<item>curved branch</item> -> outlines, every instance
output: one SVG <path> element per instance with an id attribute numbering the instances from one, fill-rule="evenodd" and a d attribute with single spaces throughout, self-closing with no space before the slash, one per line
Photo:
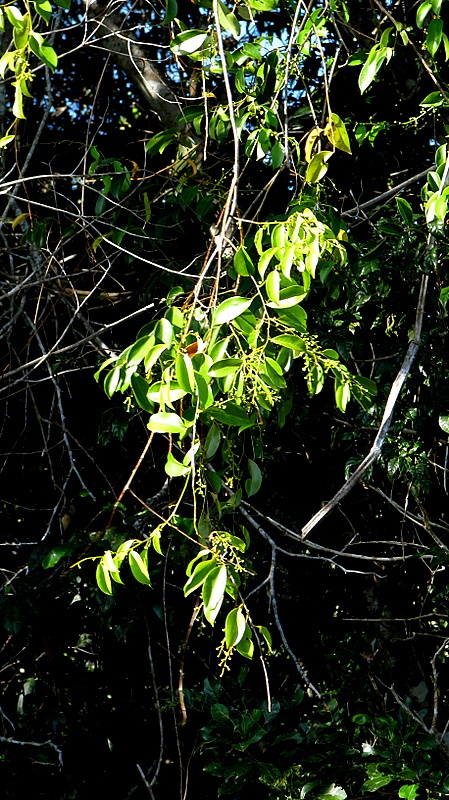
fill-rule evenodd
<path id="1" fill-rule="evenodd" d="M 421 281 L 412 340 L 411 340 L 402 364 L 390 390 L 383 416 L 382 421 L 370 451 L 352 475 L 330 501 L 323 506 L 303 527 L 301 539 L 305 540 L 312 530 L 333 510 L 358 482 L 367 470 L 378 458 L 392 422 L 394 409 L 399 396 L 419 348 L 421 341 L 421 334 L 425 301 L 428 283 L 428 275 L 423 275 Z"/>

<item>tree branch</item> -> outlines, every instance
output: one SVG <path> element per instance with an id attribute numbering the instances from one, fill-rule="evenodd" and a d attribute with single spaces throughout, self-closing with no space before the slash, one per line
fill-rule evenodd
<path id="1" fill-rule="evenodd" d="M 419 348 L 421 341 L 421 334 L 424 308 L 428 282 L 428 275 L 423 275 L 421 281 L 412 340 L 411 340 L 402 364 L 391 388 L 385 408 L 381 424 L 373 444 L 369 452 L 357 469 L 330 501 L 323 506 L 302 528 L 302 540 L 306 539 L 310 533 L 349 493 L 358 482 L 367 470 L 378 458 L 392 422 L 394 409 L 399 396 Z"/>
<path id="2" fill-rule="evenodd" d="M 180 109 L 179 100 L 164 81 L 154 63 L 149 60 L 143 47 L 139 44 L 127 33 L 122 31 L 126 18 L 114 9 L 113 3 L 102 4 L 101 2 L 84 0 L 86 6 L 88 18 L 96 25 L 95 32 L 101 39 L 102 46 L 113 55 L 114 59 L 132 82 L 141 96 L 156 113 L 165 129 L 175 125 Z"/>

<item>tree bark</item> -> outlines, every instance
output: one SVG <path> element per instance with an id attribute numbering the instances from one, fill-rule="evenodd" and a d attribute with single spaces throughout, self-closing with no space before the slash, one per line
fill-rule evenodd
<path id="1" fill-rule="evenodd" d="M 141 96 L 158 116 L 164 128 L 172 127 L 175 123 L 180 110 L 180 103 L 175 95 L 164 81 L 159 71 L 149 59 L 143 47 L 124 28 L 126 18 L 116 10 L 117 6 L 111 2 L 106 4 L 95 1 L 89 2 L 85 0 L 88 17 L 95 26 L 95 32 L 102 45 L 114 58 L 116 62 L 132 82 Z"/>

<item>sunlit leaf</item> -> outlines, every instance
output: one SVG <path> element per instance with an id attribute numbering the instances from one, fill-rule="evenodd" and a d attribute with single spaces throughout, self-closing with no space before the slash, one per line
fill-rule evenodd
<path id="1" fill-rule="evenodd" d="M 246 621 L 241 608 L 233 608 L 227 616 L 225 624 L 225 635 L 226 647 L 229 649 L 235 646 L 242 638 L 245 632 L 246 626 Z"/>
<path id="2" fill-rule="evenodd" d="M 214 313 L 213 322 L 215 326 L 221 325 L 231 321 L 242 314 L 250 307 L 253 298 L 248 298 L 237 296 L 233 296 L 222 302 L 217 308 Z"/>

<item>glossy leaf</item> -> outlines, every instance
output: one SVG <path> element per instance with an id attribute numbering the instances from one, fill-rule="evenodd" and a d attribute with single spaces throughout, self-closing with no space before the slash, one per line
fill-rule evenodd
<path id="1" fill-rule="evenodd" d="M 205 450 L 207 459 L 211 459 L 217 451 L 221 441 L 221 434 L 220 430 L 217 425 L 213 424 L 209 430 L 206 438 L 205 445 Z"/>
<path id="2" fill-rule="evenodd" d="M 256 462 L 255 462 L 248 458 L 248 466 L 250 477 L 245 483 L 245 487 L 248 497 L 255 495 L 259 490 L 262 483 L 262 474 L 260 469 Z"/>
<path id="3" fill-rule="evenodd" d="M 276 344 L 291 349 L 295 351 L 302 352 L 306 351 L 306 345 L 303 339 L 293 334 L 281 334 L 281 335 L 273 337 L 271 341 Z"/>
<path id="4" fill-rule="evenodd" d="M 112 583 L 110 574 L 102 559 L 100 561 L 96 570 L 96 581 L 99 588 L 104 594 L 108 595 L 112 595 Z"/>
<path id="5" fill-rule="evenodd" d="M 218 362 L 212 365 L 209 370 L 209 374 L 213 377 L 224 377 L 233 374 L 239 370 L 242 365 L 242 359 L 235 359 L 229 358 Z"/>
<path id="6" fill-rule="evenodd" d="M 204 607 L 204 615 L 211 625 L 213 625 L 218 614 L 224 597 L 227 579 L 227 570 L 224 564 L 216 567 L 209 572 L 203 585 L 202 596 Z"/>
<path id="7" fill-rule="evenodd" d="M 183 353 L 178 355 L 176 362 L 176 376 L 178 384 L 185 392 L 194 393 L 196 384 L 195 380 L 194 371 L 191 358 L 187 354 Z"/>
<path id="8" fill-rule="evenodd" d="M 225 637 L 226 647 L 229 649 L 235 646 L 242 638 L 245 632 L 246 626 L 246 621 L 241 608 L 233 608 L 227 616 L 225 624 Z"/>
<path id="9" fill-rule="evenodd" d="M 427 49 L 432 57 L 434 57 L 440 45 L 442 40 L 443 30 L 443 21 L 440 19 L 432 19 L 428 27 L 426 39 L 426 45 Z"/>
<path id="10" fill-rule="evenodd" d="M 379 71 L 387 56 L 387 48 L 379 49 L 379 45 L 375 45 L 371 50 L 359 76 L 359 87 L 362 95 L 369 87 Z"/>
<path id="11" fill-rule="evenodd" d="M 215 558 L 212 558 L 206 561 L 203 561 L 197 564 L 191 576 L 184 587 L 184 596 L 186 597 L 201 586 L 202 586 L 207 577 L 212 570 L 216 569 L 217 564 Z M 200 553 L 197 558 L 202 554 Z"/>
<path id="12" fill-rule="evenodd" d="M 186 423 L 175 413 L 163 412 L 159 412 L 152 415 L 151 416 L 147 426 L 149 430 L 157 432 L 183 434 L 186 430 Z"/>
<path id="13" fill-rule="evenodd" d="M 251 637 L 251 630 L 248 624 L 246 624 L 245 631 L 243 636 L 241 640 L 237 643 L 236 648 L 240 655 L 248 659 L 252 659 L 254 652 L 254 644 Z"/>
<path id="14" fill-rule="evenodd" d="M 151 584 L 148 571 L 148 551 L 144 549 L 142 555 L 132 549 L 128 554 L 128 561 L 133 576 L 139 583 L 150 586 Z"/>
<path id="15" fill-rule="evenodd" d="M 248 298 L 237 296 L 233 296 L 222 302 L 215 311 L 213 319 L 213 324 L 217 326 L 231 321 L 246 311 L 250 306 L 252 302 L 252 298 Z"/>
<path id="16" fill-rule="evenodd" d="M 207 32 L 199 30 L 187 30 L 174 37 L 169 47 L 176 56 L 191 55 L 202 48 L 208 37 Z"/>
<path id="17" fill-rule="evenodd" d="M 166 462 L 165 467 L 165 473 L 170 477 L 174 478 L 188 475 L 192 469 L 190 467 L 184 465 L 175 459 L 172 453 L 168 453 Z"/>
<path id="18" fill-rule="evenodd" d="M 332 151 L 322 151 L 315 154 L 308 166 L 306 172 L 306 181 L 311 184 L 317 183 L 324 177 L 327 172 L 328 168 L 327 162 L 332 155 Z"/>

